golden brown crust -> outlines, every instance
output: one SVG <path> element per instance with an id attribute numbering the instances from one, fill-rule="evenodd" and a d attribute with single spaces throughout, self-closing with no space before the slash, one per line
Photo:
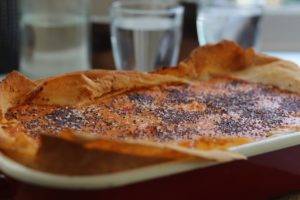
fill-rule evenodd
<path id="1" fill-rule="evenodd" d="M 277 58 L 255 53 L 253 49 L 244 49 L 240 47 L 234 43 L 229 41 L 224 41 L 214 45 L 208 45 L 195 49 L 190 55 L 190 56 L 183 61 L 179 63 L 178 67 L 174 68 L 164 68 L 153 73 L 166 74 L 171 74 L 180 77 L 185 77 L 189 79 L 195 79 L 202 80 L 207 79 L 214 75 L 226 75 L 236 71 L 241 71 L 250 68 L 254 66 L 259 66 L 272 63 L 279 60 Z"/>
<path id="2" fill-rule="evenodd" d="M 264 65 L 254 66 L 231 74 L 230 76 L 245 80 L 252 82 L 261 83 L 276 86 L 282 89 L 298 93 L 300 92 L 300 67 L 293 63 L 288 61 L 278 60 L 279 61 L 272 62 Z"/>
<path id="3" fill-rule="evenodd" d="M 169 83 L 186 82 L 186 81 L 173 76 L 152 75 L 145 73 L 116 71 L 96 70 L 90 70 L 92 71 L 70 73 L 55 77 L 51 77 L 43 80 L 39 80 L 38 86 L 28 94 L 25 100 L 27 103 L 53 105 L 53 104 L 64 105 L 77 105 L 88 104 L 105 95 L 112 95 L 119 92 L 122 92 L 136 88 L 163 84 L 164 83 Z"/>
<path id="4" fill-rule="evenodd" d="M 243 49 L 232 42 L 228 41 L 224 41 L 215 45 L 209 45 L 195 49 L 188 58 L 183 61 L 175 68 L 163 68 L 153 73 L 166 74 L 171 74 L 178 77 L 182 77 L 190 79 L 204 80 L 216 76 L 225 76 L 232 77 L 252 82 L 268 84 L 290 91 L 300 93 L 300 73 L 299 66 L 294 63 L 269 56 L 260 53 L 256 53 L 253 49 Z"/>
<path id="5" fill-rule="evenodd" d="M 191 83 L 196 80 L 206 80 L 216 76 L 222 76 L 235 78 L 257 83 L 261 83 L 275 86 L 293 92 L 300 93 L 300 69 L 295 64 L 272 57 L 255 53 L 253 49 L 243 49 L 232 42 L 224 41 L 218 44 L 201 47 L 192 52 L 190 56 L 176 67 L 172 68 L 165 68 L 149 73 L 95 70 L 84 72 L 77 72 L 65 74 L 36 81 L 33 81 L 16 72 L 10 73 L 0 85 L 0 106 L 2 117 L 2 126 L 6 123 L 4 115 L 9 108 L 22 104 L 45 105 L 78 106 L 86 105 L 94 103 L 99 100 L 111 97 L 118 94 L 135 89 L 165 84 Z M 194 156 L 206 159 L 211 159 L 221 161 L 242 158 L 241 156 L 221 150 L 215 150 L 211 145 L 208 151 L 206 148 L 209 142 L 200 143 L 198 151 L 187 147 L 167 144 L 159 144 L 147 141 L 108 141 L 97 138 L 91 140 L 82 140 L 81 147 L 88 149 L 85 153 L 89 154 L 90 148 L 105 151 L 109 149 L 126 154 L 130 154 L 135 155 L 137 151 L 144 152 L 153 156 L 152 152 L 159 152 L 154 155 L 163 158 L 171 152 L 171 157 L 176 158 L 177 155 L 189 157 Z M 34 157 L 40 148 L 39 139 L 27 138 L 23 131 L 19 130 L 13 135 L 9 133 L 2 128 L 0 132 L 0 148 L 4 150 L 21 162 L 26 164 L 26 162 L 22 161 L 24 157 L 15 154 L 23 149 Z M 237 137 L 236 140 L 222 141 L 225 148 L 230 142 L 230 146 L 250 142 Z M 73 143 L 78 141 L 78 138 L 61 138 L 65 142 Z M 34 161 L 26 165 L 38 168 L 35 162 L 38 161 Z M 17 145 L 16 151 L 10 146 Z M 35 143 L 32 148 L 28 148 L 31 143 Z M 50 171 L 47 166 L 45 171 Z M 16 127 L 18 127 L 18 122 L 16 122 Z M 144 151 L 141 149 L 149 149 Z M 139 156 L 144 155 L 140 153 Z"/>
<path id="6" fill-rule="evenodd" d="M 14 71 L 7 75 L 5 79 L 1 82 L 0 87 L 0 110 L 2 118 L 5 112 L 6 112 L 8 108 L 12 107 L 22 102 L 24 98 L 28 93 L 32 92 L 36 85 L 33 81 L 24 76 L 18 72 Z"/>
<path id="7" fill-rule="evenodd" d="M 208 45 L 194 50 L 189 57 L 180 63 L 178 67 L 161 69 L 151 73 L 151 74 L 135 72 L 123 71 L 93 70 L 84 72 L 73 72 L 33 82 L 16 71 L 8 75 L 1 85 L 1 100 L 0 104 L 3 111 L 19 102 L 23 102 L 39 104 L 77 105 L 85 104 L 101 97 L 138 88 L 145 87 L 167 83 L 186 83 L 194 79 L 203 80 L 207 79 L 213 76 L 225 75 L 230 77 L 234 77 L 253 82 L 259 82 L 281 87 L 281 88 L 296 92 L 300 92 L 299 86 L 300 74 L 298 66 L 290 62 L 260 54 L 256 54 L 253 49 L 243 49 L 232 42 L 224 41 L 215 45 Z M 14 87 L 19 90 L 10 91 L 9 87 Z M 281 80 L 285 80 L 284 84 Z"/>

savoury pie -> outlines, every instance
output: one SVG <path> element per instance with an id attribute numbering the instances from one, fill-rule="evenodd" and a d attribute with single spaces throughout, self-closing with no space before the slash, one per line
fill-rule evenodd
<path id="1" fill-rule="evenodd" d="M 195 50 L 176 67 L 168 67 L 149 73 L 126 71 L 116 71 L 96 70 L 70 73 L 38 80 L 31 80 L 17 72 L 10 73 L 0 84 L 0 106 L 1 115 L 0 148 L 6 154 L 20 162 L 31 167 L 56 173 L 82 174 L 110 172 L 172 160 L 190 159 L 224 161 L 244 158 L 244 156 L 228 151 L 229 147 L 241 145 L 300 130 L 300 68 L 293 63 L 257 53 L 252 49 L 243 49 L 232 42 L 224 41 L 214 45 L 206 45 Z M 74 168 L 74 162 L 81 164 Z M 121 166 L 118 162 L 127 163 Z M 88 168 L 84 163 L 90 163 Z M 64 163 L 63 167 L 58 163 Z"/>

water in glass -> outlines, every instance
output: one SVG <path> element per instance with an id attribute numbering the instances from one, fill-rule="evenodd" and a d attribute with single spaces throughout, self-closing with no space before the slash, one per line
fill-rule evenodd
<path id="1" fill-rule="evenodd" d="M 125 70 L 134 70 L 149 71 L 154 69 L 154 67 L 176 65 L 181 37 L 181 25 L 179 22 L 172 19 L 160 17 L 145 17 L 136 18 L 132 17 L 122 18 L 115 20 L 112 25 L 112 39 L 113 51 L 117 68 Z"/>
<path id="2" fill-rule="evenodd" d="M 85 70 L 89 68 L 88 47 L 88 27 L 85 18 L 75 15 L 67 14 L 59 15 L 25 14 L 22 19 L 22 43 L 21 69 L 24 73 L 32 77 L 38 77 L 52 75 L 75 70 Z"/>

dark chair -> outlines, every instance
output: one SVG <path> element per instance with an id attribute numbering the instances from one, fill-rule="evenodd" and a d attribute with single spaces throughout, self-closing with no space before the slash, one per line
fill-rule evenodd
<path id="1" fill-rule="evenodd" d="M 19 28 L 18 23 L 19 15 L 18 11 L 17 0 L 1 0 L 0 3 L 0 73 L 7 73 L 13 70 L 18 69 L 19 65 Z"/>

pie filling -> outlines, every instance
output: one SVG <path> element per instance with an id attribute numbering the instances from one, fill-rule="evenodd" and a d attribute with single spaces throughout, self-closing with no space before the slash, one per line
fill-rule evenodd
<path id="1" fill-rule="evenodd" d="M 262 139 L 279 130 L 300 128 L 300 94 L 284 91 L 274 87 L 225 78 L 217 78 L 203 82 L 194 82 L 193 84 L 163 85 L 139 89 L 109 97 L 100 99 L 93 104 L 79 107 L 67 107 L 52 105 L 35 105 L 25 104 L 10 109 L 6 115 L 7 120 L 14 119 L 20 122 L 20 126 L 31 136 L 36 137 L 40 134 L 56 135 L 65 128 L 98 136 L 117 139 L 138 139 L 159 142 L 173 142 L 195 146 L 197 141 L 209 139 L 211 141 L 223 138 L 244 138 L 254 140 Z"/>

